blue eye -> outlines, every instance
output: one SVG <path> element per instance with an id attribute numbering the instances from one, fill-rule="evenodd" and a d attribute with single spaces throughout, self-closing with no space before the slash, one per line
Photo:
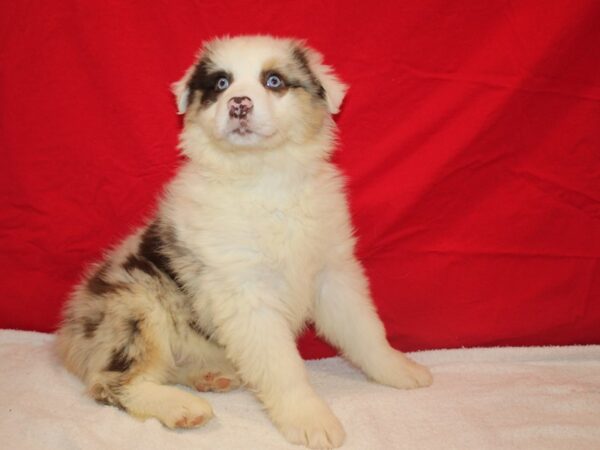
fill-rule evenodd
<path id="1" fill-rule="evenodd" d="M 222 77 L 217 80 L 215 87 L 216 92 L 217 91 L 223 91 L 229 87 L 229 81 L 226 77 Z"/>
<path id="2" fill-rule="evenodd" d="M 277 89 L 283 87 L 284 84 L 283 81 L 278 75 L 272 74 L 267 79 L 266 83 L 266 87 L 272 89 Z"/>

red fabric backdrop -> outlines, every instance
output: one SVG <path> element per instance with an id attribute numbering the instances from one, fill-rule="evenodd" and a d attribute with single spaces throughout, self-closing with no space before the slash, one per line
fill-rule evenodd
<path id="1" fill-rule="evenodd" d="M 267 2 L 247 1 L 50 1 L 44 2 L 4 1 L 0 7 L 0 202 L 0 326 L 50 331 L 56 328 L 60 306 L 85 266 L 151 212 L 162 186 L 172 175 L 177 164 L 176 137 L 181 125 L 168 87 L 187 67 L 202 40 L 221 34 L 266 33 L 303 37 L 322 52 L 351 88 L 339 120 L 342 144 L 335 158 L 348 176 L 352 209 L 359 238 L 358 252 L 370 276 L 373 294 L 394 346 L 407 350 L 478 345 L 600 343 L 600 1 L 465 1 L 373 2 L 319 1 Z M 305 356 L 330 355 L 332 351 L 310 333 L 299 343 Z"/>

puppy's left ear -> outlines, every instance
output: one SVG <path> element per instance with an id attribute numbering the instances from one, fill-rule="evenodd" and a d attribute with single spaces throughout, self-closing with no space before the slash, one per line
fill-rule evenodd
<path id="1" fill-rule="evenodd" d="M 178 114 L 185 114 L 188 106 L 188 101 L 190 93 L 189 82 L 193 74 L 197 64 L 193 64 L 190 68 L 187 69 L 183 77 L 178 81 L 171 84 L 171 90 L 175 96 Z"/>
<path id="2" fill-rule="evenodd" d="M 328 109 L 331 114 L 337 114 L 339 110 L 349 86 L 342 82 L 336 74 L 331 66 L 323 64 L 323 56 L 318 52 L 304 45 L 299 45 L 298 49 L 306 58 L 310 70 L 315 76 L 325 91 L 325 98 L 327 103 Z"/>

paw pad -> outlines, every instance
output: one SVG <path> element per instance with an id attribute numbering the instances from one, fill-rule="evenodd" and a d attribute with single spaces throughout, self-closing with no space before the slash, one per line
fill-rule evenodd
<path id="1" fill-rule="evenodd" d="M 199 426 L 203 424 L 205 420 L 205 416 L 200 416 L 190 417 L 184 416 L 175 422 L 175 427 L 180 428 L 191 428 Z"/>
<path id="2" fill-rule="evenodd" d="M 236 382 L 232 379 L 219 373 L 208 372 L 200 377 L 200 378 L 193 382 L 193 385 L 198 391 L 203 392 L 213 391 L 216 392 L 224 392 L 236 387 Z"/>

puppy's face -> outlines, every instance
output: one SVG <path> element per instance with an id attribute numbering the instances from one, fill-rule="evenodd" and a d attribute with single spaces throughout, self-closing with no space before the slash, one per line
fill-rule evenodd
<path id="1" fill-rule="evenodd" d="M 214 40 L 204 45 L 197 62 L 186 73 L 183 79 L 174 85 L 179 111 L 186 114 L 186 127 L 193 127 L 195 133 L 202 133 L 207 139 L 221 148 L 233 149 L 248 148 L 272 148 L 291 141 L 300 144 L 307 142 L 321 131 L 327 116 L 338 111 L 346 89 L 328 67 L 322 64 L 322 56 L 298 41 L 259 36 Z"/>

